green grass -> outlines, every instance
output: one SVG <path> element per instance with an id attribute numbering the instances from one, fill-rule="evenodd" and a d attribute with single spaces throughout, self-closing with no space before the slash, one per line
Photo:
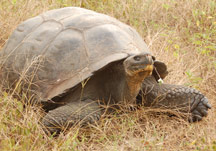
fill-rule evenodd
<path id="1" fill-rule="evenodd" d="M 216 113 L 214 108 L 216 105 L 216 46 L 216 0 L 90 0 L 30 0 L 0 0 L 0 48 L 2 48 L 10 35 L 17 25 L 23 21 L 34 16 L 51 9 L 69 6 L 75 6 L 82 7 L 110 15 L 135 28 L 143 38 L 157 59 L 165 62 L 168 66 L 169 74 L 164 82 L 175 84 L 183 84 L 197 88 L 208 97 L 213 107 L 208 116 L 202 122 L 191 124 L 178 117 L 168 117 L 165 113 L 157 114 L 158 112 L 152 109 L 144 108 L 135 112 L 130 112 L 117 115 L 104 115 L 100 122 L 95 125 L 90 125 L 84 128 L 74 127 L 68 132 L 57 137 L 48 136 L 44 133 L 40 124 L 40 119 L 43 115 L 39 108 L 28 106 L 23 107 L 22 100 L 13 99 L 9 94 L 2 92 L 0 96 L 0 150 L 4 151 L 17 150 L 35 151 L 42 150 L 62 151 L 75 150 L 118 150 L 165 151 L 191 150 L 192 151 L 216 151 Z"/>

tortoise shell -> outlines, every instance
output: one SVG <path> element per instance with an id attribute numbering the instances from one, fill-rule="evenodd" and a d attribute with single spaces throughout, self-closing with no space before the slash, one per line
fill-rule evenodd
<path id="1" fill-rule="evenodd" d="M 8 78 L 7 80 L 10 84 L 14 84 L 18 82 L 22 82 L 26 89 L 32 90 L 41 100 L 48 100 L 63 93 L 94 74 L 94 72 L 113 62 L 126 58 L 130 55 L 142 52 L 148 52 L 148 47 L 136 31 L 131 27 L 119 21 L 112 17 L 89 10 L 76 7 L 67 7 L 65 8 L 57 9 L 46 12 L 40 15 L 27 20 L 20 24 L 15 30 L 0 53 L 1 61 L 1 73 L 2 79 Z"/>

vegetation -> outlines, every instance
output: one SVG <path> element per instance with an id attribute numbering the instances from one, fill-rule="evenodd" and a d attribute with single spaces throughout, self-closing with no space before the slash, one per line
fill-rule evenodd
<path id="1" fill-rule="evenodd" d="M 162 110 L 143 108 L 134 112 L 126 111 L 119 115 L 104 115 L 100 122 L 95 125 L 90 125 L 84 128 L 74 127 L 68 132 L 55 137 L 45 135 L 40 124 L 41 113 L 38 108 L 30 106 L 24 107 L 20 100 L 13 99 L 10 95 L 4 92 L 0 93 L 0 150 L 5 151 L 19 150 L 26 151 L 50 150 L 54 151 L 83 150 L 122 150 L 163 151 L 167 150 L 174 151 L 180 150 L 203 151 L 216 151 L 216 112 L 214 107 L 216 106 L 216 0 L 44 0 L 0 0 L 0 49 L 2 48 L 10 35 L 17 25 L 23 21 L 34 16 L 51 9 L 69 6 L 76 6 L 86 8 L 110 15 L 135 28 L 143 38 L 157 59 L 166 62 L 170 73 L 165 80 L 166 83 L 183 84 L 197 88 L 208 97 L 213 108 L 209 113 L 208 117 L 197 123 L 189 123 L 178 117 L 170 117 Z"/>

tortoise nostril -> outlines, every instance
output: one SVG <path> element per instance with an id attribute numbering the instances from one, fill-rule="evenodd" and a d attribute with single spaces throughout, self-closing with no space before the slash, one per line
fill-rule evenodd
<path id="1" fill-rule="evenodd" d="M 134 59 L 136 61 L 140 61 L 141 57 L 139 56 L 135 56 Z"/>

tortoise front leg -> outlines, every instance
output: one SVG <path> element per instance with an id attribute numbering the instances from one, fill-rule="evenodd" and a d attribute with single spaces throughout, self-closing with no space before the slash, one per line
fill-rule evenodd
<path id="1" fill-rule="evenodd" d="M 208 103 L 208 99 L 202 94 L 197 90 L 192 88 L 186 87 L 182 85 L 161 84 L 157 83 L 154 77 L 150 76 L 151 77 L 146 78 L 142 86 L 142 90 L 137 98 L 138 103 L 139 102 L 143 99 L 144 101 L 144 105 L 159 108 L 173 109 L 177 109 L 180 111 L 184 113 L 191 113 L 191 115 L 189 118 L 189 122 L 199 121 L 203 118 L 201 117 L 207 116 L 208 111 L 211 107 L 212 106 Z"/>
<path id="2" fill-rule="evenodd" d="M 71 102 L 67 104 L 50 111 L 45 116 L 42 120 L 42 123 L 45 127 L 46 131 L 50 132 L 51 134 L 55 132 L 58 133 L 62 130 L 63 130 L 67 129 L 71 127 L 75 124 L 79 124 L 82 126 L 87 124 L 88 123 L 92 123 L 100 119 L 100 118 L 102 114 L 102 110 L 99 106 L 97 102 L 90 99 L 86 99 L 88 100 L 77 101 L 75 102 Z"/>

